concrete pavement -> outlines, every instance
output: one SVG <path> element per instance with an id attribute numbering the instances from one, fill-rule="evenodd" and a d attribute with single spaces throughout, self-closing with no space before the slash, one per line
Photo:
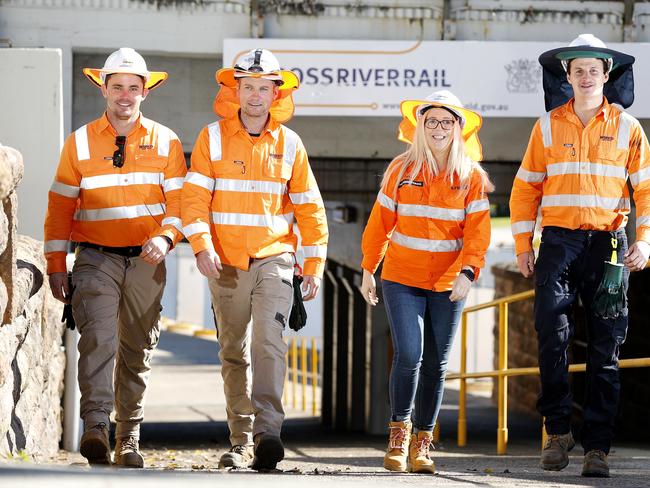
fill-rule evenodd
<path id="1" fill-rule="evenodd" d="M 216 342 L 164 332 L 157 352 L 146 412 L 146 421 L 142 428 L 142 446 L 148 468 L 141 471 L 89 468 L 79 455 L 62 452 L 58 458 L 38 464 L 21 461 L 0 464 L 0 487 L 82 486 L 86 488 L 131 486 L 164 488 L 168 486 L 217 486 L 227 483 L 229 487 L 250 487 L 251 483 L 271 486 L 364 486 L 389 487 L 428 484 L 446 487 L 475 486 L 509 488 L 514 487 L 650 487 L 650 445 L 618 444 L 611 455 L 612 477 L 607 480 L 589 479 L 579 476 L 583 454 L 576 448 L 567 468 L 561 472 L 545 472 L 537 467 L 539 451 L 539 424 L 534 420 L 511 414 L 509 455 L 496 457 L 496 411 L 484 395 L 472 395 L 470 399 L 468 447 L 461 449 L 455 446 L 456 392 L 449 388 L 441 415 L 442 441 L 433 455 L 439 472 L 435 475 L 396 474 L 385 471 L 381 466 L 386 439 L 382 436 L 371 436 L 322 430 L 317 419 L 289 410 L 283 434 L 286 446 L 286 459 L 278 466 L 282 471 L 261 474 L 251 471 L 227 471 L 217 469 L 219 457 L 229 446 Z"/>

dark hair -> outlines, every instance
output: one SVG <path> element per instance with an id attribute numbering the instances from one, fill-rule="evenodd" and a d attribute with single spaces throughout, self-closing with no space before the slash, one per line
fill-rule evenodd
<path id="1" fill-rule="evenodd" d="M 108 82 L 111 76 L 112 76 L 115 74 L 120 74 L 118 73 L 108 73 L 110 74 L 106 74 L 104 80 L 104 85 L 107 86 L 108 86 Z M 144 76 L 140 75 L 135 75 L 137 76 L 141 79 L 143 84 L 143 89 L 146 85 L 146 81 Z"/>
<path id="2" fill-rule="evenodd" d="M 608 72 L 608 60 L 604 58 L 596 58 L 601 60 L 603 64 L 603 68 L 605 74 L 606 73 Z M 574 59 L 569 59 L 567 63 L 567 74 L 570 74 L 570 70 L 571 62 L 575 59 L 580 59 L 578 58 L 572 58 Z"/>

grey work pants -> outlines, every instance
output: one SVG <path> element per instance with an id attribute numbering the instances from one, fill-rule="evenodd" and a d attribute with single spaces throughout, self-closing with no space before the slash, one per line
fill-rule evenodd
<path id="1" fill-rule="evenodd" d="M 225 264 L 219 278 L 210 278 L 209 283 L 217 324 L 217 331 L 227 407 L 227 415 L 231 445 L 252 445 L 254 435 L 265 433 L 280 435 L 284 414 L 281 400 L 286 370 L 285 359 L 287 348 L 282 336 L 292 305 L 293 256 L 289 252 L 278 255 L 252 261 L 247 272 Z"/>
<path id="2" fill-rule="evenodd" d="M 89 248 L 79 248 L 73 270 L 74 291 L 72 297 L 73 316 L 80 333 L 78 377 L 81 394 L 81 416 L 87 429 L 100 422 L 109 423 L 109 416 L 115 404 L 117 426 L 116 438 L 132 436 L 139 438 L 139 426 L 143 419 L 145 392 L 150 372 L 150 364 L 153 352 L 160 336 L 159 321 L 161 308 L 160 303 L 165 285 L 166 273 L 165 264 L 152 265 L 137 257 L 130 258 Z"/>

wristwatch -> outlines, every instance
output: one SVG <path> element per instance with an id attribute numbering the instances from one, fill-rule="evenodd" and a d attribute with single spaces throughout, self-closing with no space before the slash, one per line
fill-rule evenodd
<path id="1" fill-rule="evenodd" d="M 461 269 L 460 274 L 464 274 L 469 280 L 470 282 L 474 282 L 475 278 L 475 274 L 473 270 L 467 269 Z"/>

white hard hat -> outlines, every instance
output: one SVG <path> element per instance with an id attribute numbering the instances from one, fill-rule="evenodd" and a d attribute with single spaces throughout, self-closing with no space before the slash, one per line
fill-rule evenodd
<path id="1" fill-rule="evenodd" d="M 603 59 L 607 62 L 607 72 L 611 71 L 613 64 L 613 57 L 611 53 L 602 51 L 607 49 L 606 44 L 600 39 L 590 33 L 581 34 L 569 43 L 568 48 L 578 48 L 574 50 L 568 50 L 555 56 L 560 60 L 565 71 L 568 71 L 568 65 L 570 60 L 578 58 L 591 57 Z"/>
<path id="2" fill-rule="evenodd" d="M 280 73 L 281 69 L 280 64 L 278 60 L 271 51 L 260 48 L 256 48 L 240 56 L 237 60 L 234 66 L 234 78 L 252 77 L 258 77 L 275 81 L 282 81 L 282 77 Z"/>
<path id="3" fill-rule="evenodd" d="M 90 81 L 99 86 L 105 83 L 106 75 L 120 73 L 133 74 L 144 77 L 145 83 L 145 88 L 152 89 L 158 86 L 167 79 L 168 75 L 166 72 L 150 72 L 143 57 L 132 48 L 124 47 L 112 53 L 108 56 L 102 68 L 84 68 L 83 72 L 87 76 Z"/>

